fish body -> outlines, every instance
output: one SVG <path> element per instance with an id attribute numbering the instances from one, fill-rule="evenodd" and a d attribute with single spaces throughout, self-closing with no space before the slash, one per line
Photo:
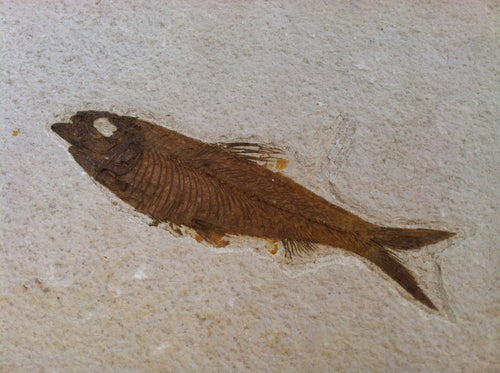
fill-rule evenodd
<path id="1" fill-rule="evenodd" d="M 438 242 L 453 235 L 449 232 L 426 229 L 410 229 L 381 227 L 371 223 L 313 193 L 284 175 L 272 171 L 255 161 L 271 156 L 276 149 L 254 143 L 209 144 L 147 121 L 106 112 L 89 111 L 76 113 L 68 123 L 57 123 L 51 126 L 54 131 L 71 144 L 69 150 L 75 159 L 88 174 L 134 208 L 158 222 L 169 222 L 193 228 L 209 242 L 214 235 L 245 235 L 282 241 L 287 256 L 313 250 L 315 244 L 323 244 L 343 249 L 364 257 L 377 265 L 415 298 L 430 308 L 436 308 L 418 285 L 411 272 L 403 266 L 388 248 L 396 250 L 410 250 Z M 104 136 L 95 126 L 95 120 L 105 119 L 116 129 L 108 136 Z"/>

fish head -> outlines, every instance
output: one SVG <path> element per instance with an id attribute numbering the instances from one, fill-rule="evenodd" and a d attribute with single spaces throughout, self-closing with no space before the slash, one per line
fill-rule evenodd
<path id="1" fill-rule="evenodd" d="M 51 126 L 52 130 L 65 140 L 71 144 L 69 151 L 77 162 L 90 176 L 95 177 L 103 172 L 111 173 L 118 176 L 129 172 L 135 165 L 142 154 L 144 141 L 140 122 L 132 117 L 120 116 L 106 112 L 94 111 L 77 112 L 68 123 L 56 123 Z"/>

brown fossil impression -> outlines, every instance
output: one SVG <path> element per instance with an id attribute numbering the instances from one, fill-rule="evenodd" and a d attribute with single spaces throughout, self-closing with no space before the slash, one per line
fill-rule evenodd
<path id="1" fill-rule="evenodd" d="M 271 159 L 280 150 L 269 146 L 242 142 L 210 144 L 189 137 L 155 124 L 131 117 L 96 111 L 85 111 L 72 116 L 70 122 L 53 124 L 51 129 L 71 144 L 69 150 L 74 158 L 88 174 L 134 208 L 158 222 L 168 222 L 193 228 L 206 240 L 212 242 L 226 235 L 246 235 L 282 241 L 287 257 L 313 250 L 316 244 L 324 244 L 349 251 L 367 259 L 379 267 L 416 299 L 432 309 L 437 308 L 418 285 L 412 273 L 400 263 L 395 253 L 401 250 L 413 250 L 451 237 L 453 233 L 437 230 L 382 227 L 366 221 L 346 210 L 331 203 L 283 175 L 272 171 L 258 162 Z M 107 120 L 108 131 L 99 131 L 95 124 L 102 119 Z"/>

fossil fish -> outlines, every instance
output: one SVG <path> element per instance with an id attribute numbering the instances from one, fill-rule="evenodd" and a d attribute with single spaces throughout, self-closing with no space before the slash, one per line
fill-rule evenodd
<path id="1" fill-rule="evenodd" d="M 72 116 L 70 122 L 53 124 L 51 129 L 71 144 L 69 152 L 88 174 L 138 211 L 148 215 L 156 222 L 167 222 L 190 227 L 208 241 L 227 235 L 245 235 L 282 241 L 287 257 L 313 250 L 316 244 L 323 244 L 349 251 L 367 259 L 379 267 L 417 300 L 433 310 L 437 308 L 419 286 L 412 273 L 402 265 L 393 251 L 417 249 L 451 237 L 454 233 L 439 230 L 381 227 L 366 221 L 346 210 L 331 203 L 281 174 L 270 170 L 257 162 L 270 159 L 280 150 L 267 146 L 248 143 L 209 144 L 149 122 L 135 118 L 96 111 L 85 111 Z M 97 130 L 96 125 L 103 117 L 111 128 L 107 133 Z"/>

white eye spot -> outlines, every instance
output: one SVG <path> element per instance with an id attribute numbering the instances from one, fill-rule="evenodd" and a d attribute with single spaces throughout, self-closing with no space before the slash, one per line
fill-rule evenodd
<path id="1" fill-rule="evenodd" d="M 109 121 L 107 118 L 98 118 L 93 122 L 93 126 L 104 136 L 106 137 L 110 137 L 117 129 L 117 127 L 111 123 Z"/>

